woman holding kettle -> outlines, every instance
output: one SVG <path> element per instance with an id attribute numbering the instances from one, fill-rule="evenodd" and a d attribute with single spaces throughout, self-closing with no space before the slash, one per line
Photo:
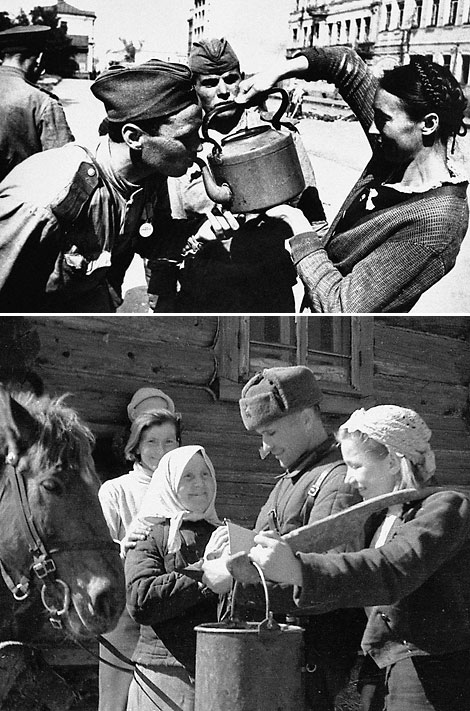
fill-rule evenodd
<path id="1" fill-rule="evenodd" d="M 334 83 L 359 120 L 373 148 L 372 157 L 329 229 L 321 236 L 294 208 L 283 206 L 272 209 L 267 214 L 288 223 L 294 234 L 290 241 L 292 259 L 307 291 L 311 310 L 317 312 L 405 312 L 410 310 L 422 293 L 446 274 L 453 266 L 468 225 L 467 180 L 452 163 L 456 137 L 465 132 L 462 122 L 466 101 L 459 84 L 447 69 L 420 56 L 411 57 L 410 64 L 389 69 L 379 81 L 358 55 L 348 47 L 306 48 L 294 58 L 242 82 L 236 101 L 245 102 L 285 78 L 296 77 L 313 81 L 321 79 Z"/>

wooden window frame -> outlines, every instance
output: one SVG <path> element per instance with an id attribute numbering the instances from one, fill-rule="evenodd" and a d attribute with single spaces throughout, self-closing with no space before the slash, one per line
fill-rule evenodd
<path id="1" fill-rule="evenodd" d="M 328 413 L 348 414 L 358 408 L 372 404 L 373 381 L 373 317 L 361 316 L 351 316 L 351 371 L 349 384 L 329 381 L 319 381 L 323 392 L 322 410 Z M 249 378 L 249 352 L 250 316 L 231 317 L 219 317 L 219 330 L 215 347 L 217 358 L 217 368 L 219 388 L 219 399 L 227 401 L 239 401 L 242 388 Z M 295 316 L 297 335 L 297 353 L 296 362 L 304 365 L 307 361 L 307 323 L 304 319 L 313 318 L 326 318 L 323 316 Z"/>

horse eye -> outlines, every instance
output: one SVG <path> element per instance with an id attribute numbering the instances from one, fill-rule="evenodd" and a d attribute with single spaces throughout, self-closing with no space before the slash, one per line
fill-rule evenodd
<path id="1" fill-rule="evenodd" d="M 64 489 L 63 485 L 59 480 L 51 478 L 47 478 L 42 482 L 42 486 L 49 492 L 57 495 L 61 495 Z"/>

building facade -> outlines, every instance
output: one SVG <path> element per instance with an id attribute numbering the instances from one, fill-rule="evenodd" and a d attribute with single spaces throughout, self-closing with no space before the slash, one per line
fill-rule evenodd
<path id="1" fill-rule="evenodd" d="M 72 44 L 75 50 L 75 60 L 78 64 L 79 68 L 75 76 L 79 77 L 94 78 L 96 69 L 94 49 L 95 45 L 94 34 L 94 24 L 96 19 L 96 15 L 93 11 L 81 10 L 61 0 L 58 0 L 55 6 L 50 6 L 46 9 L 57 8 L 58 26 L 66 26 L 68 35 L 72 41 Z"/>
<path id="2" fill-rule="evenodd" d="M 198 40 L 224 37 L 229 41 L 240 58 L 242 69 L 248 73 L 252 73 L 265 69 L 274 61 L 284 58 L 288 47 L 289 12 L 292 0 L 278 0 L 274 3 L 270 0 L 199 0 L 192 0 L 189 16 L 188 53 L 193 42 Z"/>
<path id="3" fill-rule="evenodd" d="M 379 69 L 407 62 L 411 54 L 423 54 L 440 64 L 447 66 L 465 87 L 470 82 L 470 0 L 295 0 L 290 14 L 289 31 L 290 38 L 287 57 L 304 47 L 315 46 L 348 46 L 354 48 L 368 61 Z"/>

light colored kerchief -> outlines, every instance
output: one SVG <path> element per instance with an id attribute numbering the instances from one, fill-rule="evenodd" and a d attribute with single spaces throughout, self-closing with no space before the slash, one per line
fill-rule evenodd
<path id="1" fill-rule="evenodd" d="M 435 474 L 435 457 L 429 443 L 432 433 L 430 429 L 418 414 L 412 410 L 394 405 L 380 405 L 367 410 L 363 408 L 355 411 L 345 423 L 339 428 L 352 432 L 356 431 L 361 432 L 380 443 L 399 456 L 406 456 L 416 467 L 419 475 L 423 483 Z"/>
<path id="2" fill-rule="evenodd" d="M 156 518 L 166 518 L 170 519 L 168 546 L 168 553 L 173 553 L 179 550 L 181 546 L 181 537 L 179 530 L 183 520 L 205 520 L 216 525 L 221 525 L 215 509 L 216 485 L 215 470 L 203 447 L 198 445 L 190 445 L 175 449 L 165 454 L 154 472 L 143 503 L 138 515 L 138 519 L 143 522 L 152 522 L 146 520 Z M 192 512 L 185 508 L 178 497 L 177 491 L 184 469 L 193 456 L 197 453 L 201 454 L 210 472 L 214 482 L 214 495 L 206 510 L 202 513 Z"/>

